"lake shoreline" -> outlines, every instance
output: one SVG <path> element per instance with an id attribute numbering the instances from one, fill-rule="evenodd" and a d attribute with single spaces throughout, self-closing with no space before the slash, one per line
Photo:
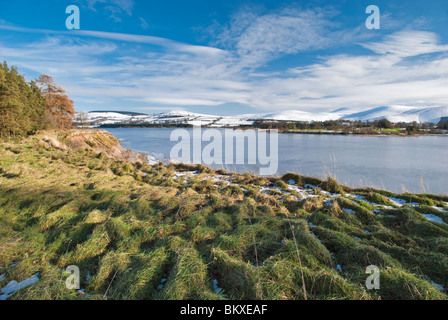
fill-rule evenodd
<path id="1" fill-rule="evenodd" d="M 430 136 L 448 136 L 448 132 L 446 133 L 424 133 L 422 132 L 410 134 L 392 133 L 394 132 L 384 133 L 367 133 L 345 132 L 328 132 L 322 131 L 318 132 L 298 131 L 289 131 L 279 130 L 278 133 L 281 134 L 293 134 L 316 135 L 329 135 L 352 136 L 398 136 L 407 137 Z M 159 126 L 161 127 L 155 126 L 144 127 L 138 126 L 99 126 L 101 127 L 91 128 L 92 129 L 100 130 L 117 129 L 167 129 L 171 130 L 178 129 L 192 129 L 195 127 L 191 126 L 186 127 L 184 126 L 173 126 L 167 127 Z M 204 130 L 209 129 L 221 129 L 246 130 L 265 130 L 268 132 L 274 129 L 263 129 L 252 127 L 200 127 Z"/>
<path id="2" fill-rule="evenodd" d="M 394 136 L 372 135 L 367 136 L 353 135 L 347 135 L 279 134 L 279 165 L 278 174 L 297 171 L 308 176 L 323 177 L 329 173 L 337 178 L 341 183 L 354 187 L 370 187 L 398 192 L 405 190 L 412 192 L 429 191 L 436 194 L 448 194 L 448 191 L 441 178 L 447 171 L 442 165 L 444 156 L 448 156 L 445 150 L 446 139 L 436 135 L 424 135 L 416 137 L 404 136 Z M 170 158 L 170 151 L 177 142 L 170 142 L 170 134 L 173 129 L 165 128 L 161 129 L 141 130 L 134 128 L 109 129 L 109 132 L 122 141 L 124 146 L 150 154 L 159 160 L 166 160 Z M 249 172 L 258 172 L 259 165 L 247 165 L 233 165 L 223 161 L 223 166 L 219 165 L 215 167 L 240 173 Z M 206 146 L 208 142 L 203 142 L 202 147 Z M 224 129 L 217 129 L 224 133 Z"/>

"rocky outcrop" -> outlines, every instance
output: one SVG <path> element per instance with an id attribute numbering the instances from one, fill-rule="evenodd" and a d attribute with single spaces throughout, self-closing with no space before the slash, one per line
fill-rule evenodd
<path id="1" fill-rule="evenodd" d="M 90 149 L 97 153 L 103 153 L 117 161 L 126 161 L 134 163 L 138 162 L 143 163 L 149 162 L 147 155 L 123 148 L 117 139 L 113 135 L 106 131 L 86 130 L 75 130 L 56 134 L 48 133 L 43 137 L 45 142 L 53 147 L 61 150 L 65 150 L 69 149 L 73 150 Z"/>

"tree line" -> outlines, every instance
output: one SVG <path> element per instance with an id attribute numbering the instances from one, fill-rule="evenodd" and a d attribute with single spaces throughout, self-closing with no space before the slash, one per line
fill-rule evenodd
<path id="1" fill-rule="evenodd" d="M 0 137 L 18 137 L 32 134 L 41 129 L 67 129 L 71 128 L 73 120 L 75 114 L 73 101 L 67 96 L 62 88 L 55 84 L 53 78 L 47 75 L 41 75 L 38 79 L 28 82 L 15 66 L 9 67 L 6 61 L 0 64 Z"/>
<path id="2" fill-rule="evenodd" d="M 378 129 L 401 129 L 405 131 L 409 134 L 416 134 L 425 131 L 433 132 L 434 130 L 447 129 L 448 127 L 448 120 L 441 121 L 437 124 L 429 123 L 419 123 L 415 122 L 409 123 L 401 122 L 393 123 L 385 118 L 372 121 L 367 121 L 355 120 L 357 121 L 343 120 L 311 121 L 312 122 L 298 121 L 279 121 L 259 120 L 255 121 L 253 127 L 261 129 L 276 129 L 285 132 L 297 130 L 328 130 L 346 132 L 359 132 L 365 134 L 376 134 Z"/>

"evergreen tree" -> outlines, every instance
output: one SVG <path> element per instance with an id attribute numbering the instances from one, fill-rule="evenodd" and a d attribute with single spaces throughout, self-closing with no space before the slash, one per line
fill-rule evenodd
<path id="1" fill-rule="evenodd" d="M 24 76 L 19 73 L 16 67 L 9 67 L 5 61 L 0 66 L 0 137 L 11 136 L 15 137 L 30 134 L 45 127 L 43 121 L 47 112 L 46 100 L 36 82 L 32 81 L 29 83 L 25 80 Z M 73 103 L 64 95 L 60 100 L 67 105 L 73 107 Z M 68 123 L 64 123 L 63 127 L 69 127 Z"/>

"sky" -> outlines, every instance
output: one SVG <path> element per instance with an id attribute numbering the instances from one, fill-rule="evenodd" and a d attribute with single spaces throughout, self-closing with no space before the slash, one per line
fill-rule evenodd
<path id="1" fill-rule="evenodd" d="M 75 102 L 76 111 L 108 110 L 153 113 L 181 110 L 219 115 L 267 113 L 295 110 L 320 113 L 344 108 L 355 112 L 386 105 L 426 106 L 447 106 L 448 99 L 448 0 L 323 0 L 305 1 L 167 0 L 163 1 L 143 0 L 0 0 L 0 59 L 18 67 L 29 81 L 43 74 L 51 75 Z M 68 30 L 66 7 L 74 4 L 80 8 L 80 30 Z M 368 5 L 376 5 L 380 11 L 380 29 L 370 29 L 366 27 Z"/>

